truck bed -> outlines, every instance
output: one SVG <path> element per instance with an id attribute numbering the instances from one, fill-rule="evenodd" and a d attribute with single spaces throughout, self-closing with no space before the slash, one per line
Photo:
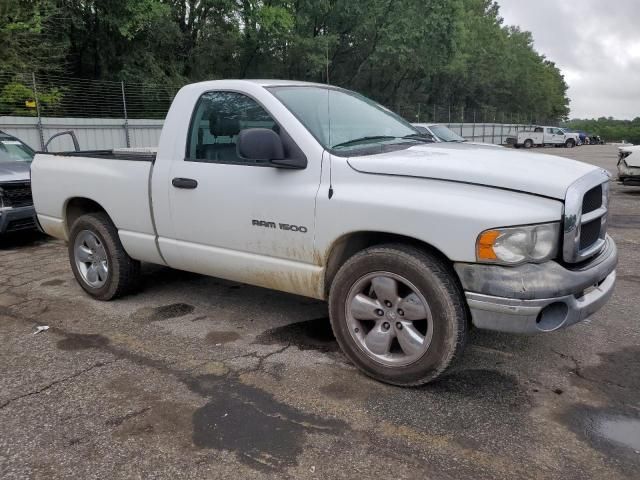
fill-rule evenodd
<path id="1" fill-rule="evenodd" d="M 122 242 L 129 254 L 136 258 L 148 259 L 139 252 L 155 252 L 155 230 L 151 212 L 150 179 L 156 156 L 155 149 L 114 149 L 85 151 L 36 154 L 31 169 L 34 203 L 40 224 L 46 233 L 58 238 L 67 239 L 73 218 L 74 210 L 85 201 L 93 202 L 106 212 L 118 227 Z"/>
<path id="2" fill-rule="evenodd" d="M 89 150 L 83 151 L 57 152 L 37 152 L 42 154 L 46 154 L 54 156 L 67 157 L 78 157 L 102 159 L 113 160 L 125 160 L 134 161 L 155 162 L 157 148 L 123 148 L 121 149 Z"/>

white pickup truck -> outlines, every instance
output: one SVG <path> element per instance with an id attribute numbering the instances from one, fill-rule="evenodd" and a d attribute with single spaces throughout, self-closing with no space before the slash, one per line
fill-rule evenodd
<path id="1" fill-rule="evenodd" d="M 346 356 L 366 373 L 382 381 L 400 385 L 418 385 L 437 378 L 461 355 L 471 326 L 492 330 L 523 333 L 549 332 L 581 321 L 603 306 L 614 289 L 617 250 L 606 231 L 610 176 L 601 168 L 562 158 L 475 145 L 433 143 L 395 114 L 358 94 L 331 86 L 296 82 L 235 80 L 203 82 L 182 87 L 168 112 L 156 153 L 119 151 L 37 154 L 32 167 L 33 192 L 39 224 L 46 233 L 67 241 L 71 267 L 80 286 L 96 299 L 109 300 L 133 290 L 137 283 L 143 261 L 321 299 L 328 299 L 333 331 Z"/>
<path id="2" fill-rule="evenodd" d="M 514 145 L 515 149 L 520 147 L 529 148 L 536 146 L 563 146 L 568 148 L 572 148 L 580 144 L 580 139 L 578 133 L 567 132 L 562 129 L 555 127 L 545 127 L 539 126 L 532 129 L 533 130 L 519 132 Z"/>

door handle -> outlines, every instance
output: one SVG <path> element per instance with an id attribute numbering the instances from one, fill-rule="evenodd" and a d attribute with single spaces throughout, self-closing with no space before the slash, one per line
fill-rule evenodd
<path id="1" fill-rule="evenodd" d="M 172 179 L 172 185 L 177 188 L 186 189 L 193 189 L 197 188 L 198 184 L 197 180 L 186 178 L 181 178 L 177 177 Z"/>

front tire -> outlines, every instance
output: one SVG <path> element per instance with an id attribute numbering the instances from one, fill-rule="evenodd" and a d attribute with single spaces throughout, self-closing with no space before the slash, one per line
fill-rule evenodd
<path id="1" fill-rule="evenodd" d="M 119 297 L 131 292 L 138 286 L 140 274 L 140 262 L 133 259 L 126 253 L 120 241 L 117 230 L 109 218 L 105 213 L 91 213 L 79 217 L 74 223 L 71 229 L 68 247 L 69 258 L 72 270 L 77 281 L 88 294 L 97 299 L 105 301 Z"/>
<path id="2" fill-rule="evenodd" d="M 576 144 L 575 140 L 571 139 L 568 139 L 565 143 L 565 147 L 568 148 L 573 148 L 577 145 Z"/>
<path id="3" fill-rule="evenodd" d="M 351 257 L 339 270 L 331 286 L 329 301 L 331 324 L 337 340 L 346 356 L 366 374 L 382 382 L 403 386 L 415 386 L 427 383 L 442 375 L 463 352 L 468 332 L 468 315 L 463 293 L 450 266 L 435 255 L 410 246 L 391 244 L 366 249 Z"/>

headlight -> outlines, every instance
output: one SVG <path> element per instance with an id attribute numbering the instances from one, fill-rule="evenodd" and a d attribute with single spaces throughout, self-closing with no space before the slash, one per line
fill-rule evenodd
<path id="1" fill-rule="evenodd" d="M 476 254 L 478 262 L 514 265 L 524 263 L 540 263 L 554 258 L 557 254 L 560 228 L 559 223 L 553 223 L 514 227 L 493 229 L 482 232 L 479 236 L 476 243 Z"/>

